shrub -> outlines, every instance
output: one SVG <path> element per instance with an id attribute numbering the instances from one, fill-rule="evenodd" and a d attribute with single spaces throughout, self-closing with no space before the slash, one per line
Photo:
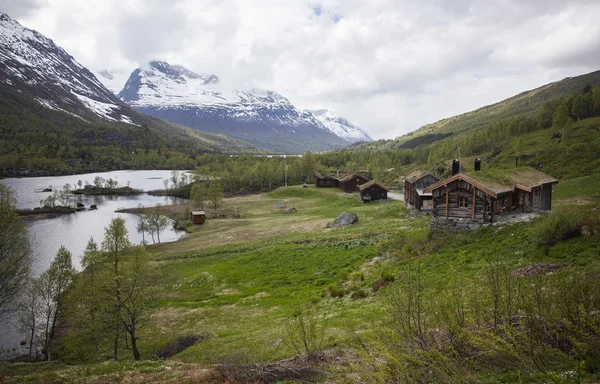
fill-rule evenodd
<path id="1" fill-rule="evenodd" d="M 366 291 L 362 289 L 359 289 L 352 293 L 350 297 L 353 299 L 362 299 L 367 297 L 368 296 Z"/>
<path id="2" fill-rule="evenodd" d="M 546 245 L 554 245 L 557 241 L 567 240 L 581 235 L 581 228 L 582 228 L 580 216 L 578 214 L 570 212 L 561 212 L 559 213 L 553 213 L 538 220 L 529 230 L 529 235 L 532 240 L 543 246 Z"/>
<path id="3" fill-rule="evenodd" d="M 363 282 L 364 280 L 364 275 L 362 271 L 355 271 L 350 274 L 350 281 L 355 282 Z"/>
<path id="4" fill-rule="evenodd" d="M 344 296 L 345 294 L 345 292 L 344 288 L 333 285 L 331 285 L 327 288 L 328 296 L 331 298 L 340 298 Z"/>
<path id="5" fill-rule="evenodd" d="M 321 315 L 317 312 L 317 307 L 313 305 L 297 306 L 293 314 L 283 321 L 282 341 L 296 351 L 299 355 L 304 354 L 308 357 L 320 353 L 323 349 L 323 345 L 328 326 L 327 316 Z"/>
<path id="6" fill-rule="evenodd" d="M 389 282 L 393 282 L 395 281 L 395 277 L 391 272 L 387 271 L 382 271 L 381 274 L 381 280 Z"/>

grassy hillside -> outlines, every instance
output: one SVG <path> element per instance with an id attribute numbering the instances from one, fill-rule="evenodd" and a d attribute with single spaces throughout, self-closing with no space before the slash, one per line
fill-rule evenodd
<path id="1" fill-rule="evenodd" d="M 502 101 L 476 110 L 451 117 L 429 124 L 394 140 L 381 140 L 368 143 L 359 143 L 350 147 L 354 150 L 369 149 L 411 149 L 424 144 L 429 144 L 449 136 L 472 133 L 481 130 L 494 123 L 519 116 L 534 117 L 545 104 L 557 98 L 568 98 L 571 94 L 580 92 L 583 88 L 589 85 L 594 86 L 600 84 L 600 70 L 588 74 L 564 79 L 560 81 L 548 84 L 532 90 L 526 91 Z"/>
<path id="2" fill-rule="evenodd" d="M 196 164 L 193 157 L 203 153 L 223 152 L 228 153 L 249 153 L 257 151 L 248 143 L 217 134 L 201 133 L 157 119 L 142 115 L 132 111 L 141 126 L 108 122 L 92 116 L 86 116 L 86 120 L 73 115 L 48 109 L 4 85 L 0 87 L 0 167 L 0 175 L 9 171 L 38 171 L 54 174 L 64 172 L 85 172 L 121 169 L 158 169 L 193 168 Z"/>
<path id="3" fill-rule="evenodd" d="M 0 364 L 0 373 L 6 383 L 39 381 L 108 382 L 121 379 L 130 382 L 246 382 L 243 378 L 274 363 L 281 373 L 288 364 L 308 376 L 299 379 L 342 383 L 405 379 L 406 363 L 414 379 L 438 382 L 546 382 L 578 372 L 592 381 L 599 378 L 595 366 L 600 358 L 584 348 L 600 340 L 586 331 L 586 341 L 571 339 L 583 348 L 573 350 L 548 343 L 531 344 L 517 328 L 503 322 L 502 328 L 491 327 L 494 291 L 504 307 L 516 286 L 520 288 L 519 299 L 513 302 L 524 320 L 537 288 L 550 293 L 573 277 L 600 270 L 598 233 L 560 239 L 553 245 L 540 245 L 538 235 L 548 224 L 546 219 L 449 237 L 429 234 L 427 217 L 409 217 L 400 202 L 362 205 L 357 198 L 334 189 L 286 187 L 267 194 L 225 199 L 224 211 L 236 209 L 243 217 L 234 219 L 210 219 L 181 241 L 150 247 L 158 289 L 152 315 L 139 340 L 144 360 L 181 336 L 202 335 L 202 341 L 165 361 L 133 363 L 126 360 L 116 363 L 93 363 L 70 366 L 60 362 L 45 364 Z M 427 334 L 423 334 L 425 344 L 404 344 L 417 334 L 394 322 L 402 305 L 402 292 L 415 288 L 424 301 L 420 303 L 427 329 L 448 329 L 444 310 L 462 307 L 465 325 L 455 340 L 443 342 L 446 349 L 438 349 Z M 320 373 L 316 379 L 304 370 L 303 360 L 283 361 L 297 354 L 286 332 L 288 323 L 308 307 L 316 313 L 312 324 L 325 331 L 323 345 L 328 352 L 310 366 Z M 590 214 L 599 203 L 600 176 L 596 174 L 562 182 L 555 187 L 553 207 L 559 214 Z M 342 210 L 358 213 L 359 223 L 347 228 L 326 228 Z M 67 341 L 61 355 L 64 361 L 77 362 L 76 339 Z M 284 199 L 299 212 L 285 216 L 272 208 Z M 512 290 L 491 290 L 488 276 L 496 276 Z M 600 310 L 600 305 L 592 294 L 588 303 L 590 311 Z M 559 270 L 549 275 L 541 265 L 560 264 Z M 185 207 L 180 206 L 169 212 L 174 215 L 183 214 Z M 547 302 L 549 316 L 560 309 Z M 599 319 L 585 317 L 591 327 Z M 464 306 L 453 307 L 459 298 Z M 418 276 L 420 285 L 410 285 Z M 374 287 L 392 283 L 379 290 Z M 543 301 L 552 298 L 543 293 Z"/>

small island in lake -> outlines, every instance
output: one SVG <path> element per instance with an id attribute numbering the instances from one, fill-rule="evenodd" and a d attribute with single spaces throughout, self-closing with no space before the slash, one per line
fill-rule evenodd
<path id="1" fill-rule="evenodd" d="M 132 195 L 145 193 L 139 189 L 134 189 L 128 186 L 111 188 L 112 187 L 99 187 L 92 185 L 87 185 L 83 188 L 74 190 L 72 193 L 76 195 Z"/>

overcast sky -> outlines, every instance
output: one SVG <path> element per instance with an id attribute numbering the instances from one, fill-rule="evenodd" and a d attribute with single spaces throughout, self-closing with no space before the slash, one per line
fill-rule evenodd
<path id="1" fill-rule="evenodd" d="M 260 87 L 280 92 L 301 109 L 330 108 L 362 128 L 374 138 L 394 138 L 429 123 L 474 109 L 550 82 L 600 69 L 600 1 L 596 0 L 423 0 L 419 1 L 381 0 L 134 0 L 0 0 L 0 9 L 27 27 L 39 31 L 67 50 L 78 61 L 92 70 L 113 69 L 129 72 L 148 61 L 156 59 L 183 65 L 196 72 L 216 74 L 224 84 L 241 88 Z"/>

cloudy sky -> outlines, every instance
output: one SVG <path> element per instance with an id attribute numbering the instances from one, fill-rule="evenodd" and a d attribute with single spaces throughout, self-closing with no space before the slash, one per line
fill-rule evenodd
<path id="1" fill-rule="evenodd" d="M 600 0 L 410 0 L 77 0 L 0 0 L 0 8 L 25 26 L 39 31 L 63 47 L 81 63 L 93 70 L 111 69 L 129 72 L 148 61 L 156 59 L 183 65 L 196 72 L 217 74 L 224 84 L 239 88 L 260 87 L 278 91 L 300 108 L 331 108 L 361 127 L 375 138 L 393 138 L 432 122 L 477 108 L 550 82 L 600 69 Z"/>

